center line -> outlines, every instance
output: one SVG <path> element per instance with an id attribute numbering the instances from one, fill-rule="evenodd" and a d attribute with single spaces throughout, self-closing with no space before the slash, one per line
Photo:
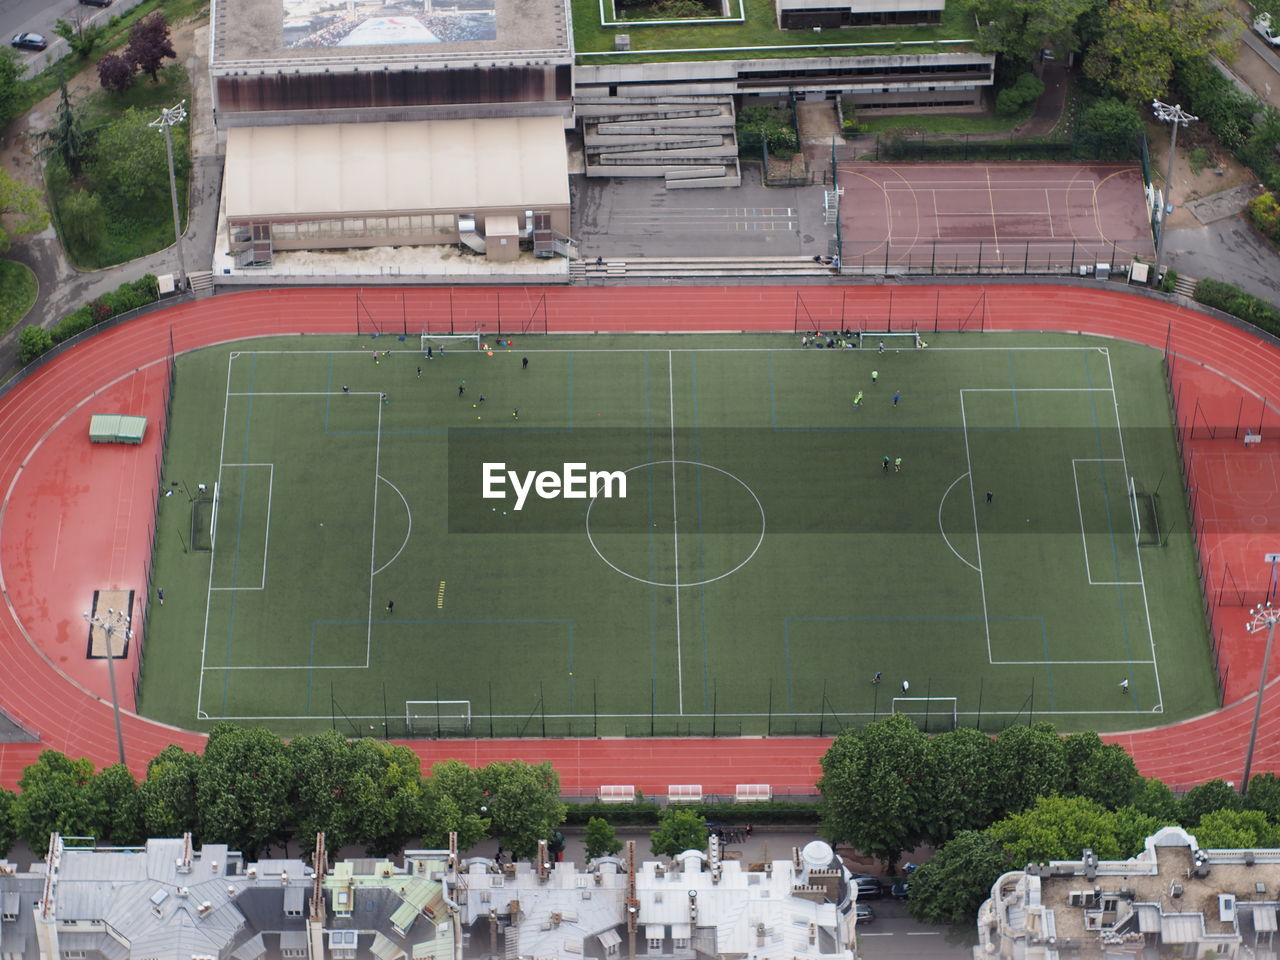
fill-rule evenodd
<path id="1" fill-rule="evenodd" d="M 674 586 L 675 596 L 675 618 L 677 651 L 678 711 L 683 716 L 683 695 L 679 571 L 677 498 L 676 477 L 676 444 L 674 410 L 674 387 L 672 351 L 668 350 L 669 385 L 669 399 L 671 458 L 673 521 Z"/>

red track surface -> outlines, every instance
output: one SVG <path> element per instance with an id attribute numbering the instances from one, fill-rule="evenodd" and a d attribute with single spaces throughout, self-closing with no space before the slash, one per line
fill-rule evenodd
<path id="1" fill-rule="evenodd" d="M 0 568 L 5 604 L 0 610 L 0 705 L 42 734 L 41 744 L 0 744 L 0 784 L 12 786 L 41 749 L 51 748 L 107 766 L 117 756 L 103 661 L 85 661 L 84 611 L 95 588 L 143 589 L 154 507 L 163 367 L 171 331 L 177 352 L 231 339 L 292 332 L 351 333 L 358 315 L 390 332 L 451 317 L 459 328 L 493 327 L 500 309 L 505 330 L 545 314 L 550 332 L 628 330 L 791 330 L 797 313 L 825 327 L 861 319 L 930 322 L 935 316 L 977 319 L 985 311 L 987 330 L 1039 329 L 1097 333 L 1163 347 L 1172 325 L 1174 348 L 1203 365 L 1185 364 L 1179 377 L 1234 412 L 1245 389 L 1280 397 L 1280 351 L 1234 328 L 1192 311 L 1115 291 L 1039 286 L 1010 286 L 980 287 L 921 287 L 864 287 L 536 288 L 511 290 L 427 289 L 365 291 L 359 307 L 352 290 L 255 291 L 178 306 L 107 331 L 44 367 L 0 399 L 0 489 L 6 491 L 0 521 Z M 729 793 L 737 783 L 771 783 L 776 791 L 811 792 L 826 738 L 705 740 L 447 741 L 411 743 L 426 764 L 452 756 L 480 765 L 498 759 L 553 760 L 568 794 L 591 794 L 602 784 L 623 783 L 659 795 L 672 783 L 700 783 L 708 793 Z M 1237 778 L 1253 708 L 1251 695 L 1219 711 L 1169 728 L 1110 736 L 1133 753 L 1143 773 L 1183 786 L 1215 777 Z M 124 719 L 131 768 L 141 776 L 149 758 L 171 742 L 197 749 L 203 738 L 129 714 Z M 151 434 L 141 449 L 87 443 L 87 417 L 96 412 L 143 413 L 153 417 Z M 1280 696 L 1267 701 L 1254 771 L 1280 770 Z M 119 662 L 122 691 L 132 691 L 133 659 Z M 1244 648 L 1243 631 L 1228 628 L 1223 650 Z M 1219 623 L 1244 622 L 1239 607 L 1224 610 Z M 1207 530 L 1204 550 L 1218 546 Z"/>

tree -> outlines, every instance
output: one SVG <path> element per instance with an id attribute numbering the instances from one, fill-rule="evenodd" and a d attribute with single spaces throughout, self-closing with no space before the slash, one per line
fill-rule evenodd
<path id="1" fill-rule="evenodd" d="M 1116 837 L 1114 816 L 1095 803 L 1082 797 L 1041 796 L 1032 808 L 999 821 L 989 828 L 993 837 L 1000 843 L 1011 864 L 1018 869 L 1032 862 L 1079 858 L 1085 848 L 1092 849 L 1100 859 L 1117 859 L 1120 855 L 1120 847 Z"/>
<path id="2" fill-rule="evenodd" d="M 897 714 L 868 726 L 862 731 L 843 731 L 820 761 L 824 773 L 817 784 L 823 797 L 820 805 L 824 834 L 835 843 L 847 843 L 882 860 L 890 872 L 903 851 L 915 847 L 924 833 L 921 803 L 926 791 L 928 746 L 925 736 L 907 717 Z"/>
<path id="3" fill-rule="evenodd" d="M 21 98 L 23 65 L 16 57 L 0 55 L 0 130 L 17 114 Z"/>
<path id="4" fill-rule="evenodd" d="M 78 19 L 74 24 L 63 19 L 58 19 L 55 24 L 54 33 L 65 40 L 74 54 L 83 58 L 87 58 L 103 39 L 106 33 L 105 25 L 88 24 Z"/>
<path id="5" fill-rule="evenodd" d="M 148 837 L 177 837 L 189 832 L 196 832 L 198 823 L 196 789 L 197 779 L 202 759 L 199 754 L 186 752 L 176 745 L 169 745 L 148 763 L 146 779 L 138 786 L 143 808 L 143 819 Z"/>
<path id="6" fill-rule="evenodd" d="M 621 850 L 623 845 L 617 838 L 613 826 L 607 821 L 602 818 L 590 817 L 587 823 L 584 840 L 586 856 L 589 860 L 618 854 Z"/>
<path id="7" fill-rule="evenodd" d="M 122 94 L 132 87 L 136 76 L 136 68 L 126 57 L 115 54 L 108 54 L 101 58 L 98 64 L 98 74 L 100 86 L 109 91 L 118 94 Z"/>
<path id="8" fill-rule="evenodd" d="M 16 797 L 13 792 L 0 788 L 0 858 L 7 856 L 10 848 L 17 837 L 16 826 L 14 819 L 14 809 Z"/>
<path id="9" fill-rule="evenodd" d="M 279 737 L 265 728 L 244 729 L 226 721 L 212 727 L 196 779 L 196 797 L 203 842 L 220 842 L 242 852 L 248 860 L 254 857 L 281 834 L 290 814 L 288 803 L 294 776 L 285 746 Z"/>
<path id="10" fill-rule="evenodd" d="M 53 340 L 51 332 L 44 328 L 33 325 L 26 325 L 19 335 L 19 344 L 18 359 L 20 364 L 27 365 L 53 347 Z"/>
<path id="11" fill-rule="evenodd" d="M 928 923 L 971 924 L 981 904 L 989 895 L 996 880 L 1011 866 L 999 842 L 987 831 L 961 831 L 928 862 L 920 866 L 911 876 L 910 898 L 907 902 L 908 912 L 918 920 Z"/>
<path id="12" fill-rule="evenodd" d="M 1077 794 L 1092 800 L 1105 808 L 1114 810 L 1132 803 L 1143 786 L 1143 781 L 1132 758 L 1123 748 L 1116 744 L 1099 744 L 1096 750 L 1082 761 L 1075 771 L 1075 786 Z"/>
<path id="13" fill-rule="evenodd" d="M 130 108 L 100 131 L 96 139 L 92 172 L 100 192 L 115 193 L 122 204 L 131 205 L 169 203 L 169 185 L 166 149 L 163 135 L 150 127 L 151 116 L 137 108 Z M 181 177 L 188 165 L 184 127 L 173 127 L 175 175 Z"/>
<path id="14" fill-rule="evenodd" d="M 687 850 L 703 850 L 707 846 L 708 828 L 701 814 L 689 807 L 668 807 L 660 817 L 658 827 L 651 835 L 651 852 L 655 855 L 663 855 L 675 857 Z"/>
<path id="15" fill-rule="evenodd" d="M 1162 825 L 1171 825 L 1178 824 L 1180 820 L 1180 805 L 1178 799 L 1164 782 L 1156 778 L 1149 778 L 1140 786 L 1133 803 L 1134 809 L 1155 819 Z"/>
<path id="16" fill-rule="evenodd" d="M 1260 810 L 1272 821 L 1280 822 L 1280 778 L 1274 773 L 1268 772 L 1251 777 L 1244 799 L 1245 808 Z"/>
<path id="17" fill-rule="evenodd" d="M 1180 805 L 1180 823 L 1191 831 L 1197 827 L 1204 815 L 1220 809 L 1237 810 L 1243 808 L 1243 800 L 1229 784 L 1219 778 L 1199 785 L 1183 796 Z"/>
<path id="18" fill-rule="evenodd" d="M 973 728 L 962 727 L 928 740 L 926 772 L 923 778 L 920 806 L 922 813 L 923 839 L 936 846 L 944 844 L 960 831 L 985 828 L 992 820 L 992 801 L 989 795 L 990 769 L 994 746 L 990 737 Z"/>
<path id="19" fill-rule="evenodd" d="M 479 782 L 486 796 L 493 835 L 501 839 L 516 858 L 530 858 L 536 853 L 539 841 L 550 838 L 553 832 L 565 819 L 567 808 L 560 800 L 560 783 L 558 775 L 549 761 L 534 766 L 521 761 L 491 763 L 479 772 Z"/>
<path id="20" fill-rule="evenodd" d="M 106 214 L 100 196 L 84 189 L 77 189 L 64 195 L 58 205 L 58 219 L 59 231 L 64 243 L 70 247 L 85 246 L 100 236 L 106 225 Z"/>
<path id="21" fill-rule="evenodd" d="M 356 770 L 355 757 L 350 743 L 333 729 L 320 734 L 298 737 L 288 745 L 288 758 L 292 771 L 290 805 L 299 838 L 305 843 L 310 843 L 317 833 L 325 833 L 327 847 L 336 850 L 354 841 L 358 834 L 359 809 L 354 805 L 353 782 Z"/>
<path id="22" fill-rule="evenodd" d="M 1133 155 L 1138 137 L 1143 129 L 1142 117 L 1131 103 L 1112 98 L 1103 98 L 1093 102 L 1081 115 L 1079 130 L 1081 138 L 1092 145 L 1099 158 L 1125 159 Z"/>
<path id="23" fill-rule="evenodd" d="M 1280 844 L 1280 828 L 1273 824 L 1262 811 L 1254 809 L 1242 810 L 1221 809 L 1203 814 L 1194 832 L 1198 846 L 1204 849 L 1246 849 L 1273 848 Z"/>
<path id="24" fill-rule="evenodd" d="M 1099 33 L 1084 57 L 1084 70 L 1087 76 L 1134 105 L 1146 105 L 1154 98 L 1166 95 L 1177 60 L 1207 55 L 1230 61 L 1241 24 L 1223 0 L 1112 0 L 1101 9 Z"/>
<path id="25" fill-rule="evenodd" d="M 1026 106 L 1035 103 L 1044 92 L 1045 88 L 1044 83 L 1033 72 L 1027 72 L 1018 77 L 1013 84 L 999 91 L 996 97 L 996 111 L 1005 116 L 1013 116 Z"/>
<path id="26" fill-rule="evenodd" d="M 424 781 L 422 799 L 423 843 L 429 847 L 446 847 L 450 831 L 457 834 L 459 849 L 469 849 L 486 837 L 491 825 L 477 770 L 459 760 L 451 759 L 433 764 L 430 777 Z"/>
<path id="27" fill-rule="evenodd" d="M 1030 64 L 1044 46 L 1065 50 L 1076 49 L 1075 28 L 1080 17 L 1090 6 L 1090 0 L 969 0 L 967 7 L 978 23 L 977 47 L 982 53 L 998 54 L 1016 63 Z"/>
<path id="28" fill-rule="evenodd" d="M 171 42 L 167 20 L 162 12 L 158 11 L 152 15 L 135 23 L 130 32 L 130 39 L 124 56 L 155 83 L 158 79 L 158 75 L 164 60 L 176 58 L 177 54 Z"/>
<path id="29" fill-rule="evenodd" d="M 1037 798 L 1061 791 L 1067 782 L 1067 768 L 1064 745 L 1051 724 L 1038 723 L 1030 727 L 1014 726 L 1002 731 L 996 739 L 992 762 L 992 795 L 1000 806 L 995 815 L 1001 816 L 1022 811 L 1032 805 Z"/>
<path id="30" fill-rule="evenodd" d="M 1114 811 L 1114 821 L 1115 835 L 1122 859 L 1135 856 L 1145 850 L 1145 840 L 1164 826 L 1176 825 L 1175 821 L 1158 819 L 1143 813 L 1133 806 L 1125 806 Z"/>
<path id="31" fill-rule="evenodd" d="M 46 228 L 49 222 L 49 214 L 43 203 L 41 190 L 26 184 L 14 178 L 6 171 L 0 169 L 0 254 L 11 248 L 13 236 L 38 232 Z"/>
<path id="32" fill-rule="evenodd" d="M 35 763 L 25 768 L 18 784 L 19 790 L 13 812 L 17 835 L 36 851 L 46 848 L 52 831 L 72 836 L 89 836 L 101 820 L 92 805 L 93 799 L 86 788 L 93 776 L 93 763 L 85 758 L 73 760 L 56 751 L 46 750 L 40 753 Z"/>
<path id="33" fill-rule="evenodd" d="M 359 812 L 357 840 L 365 845 L 370 855 L 386 856 L 401 850 L 407 841 L 421 834 L 421 812 L 422 782 L 419 758 L 406 747 L 390 745 L 366 738 L 353 744 L 357 768 L 353 784 L 353 804 Z"/>
<path id="34" fill-rule="evenodd" d="M 54 127 L 41 133 L 47 144 L 40 152 L 42 156 L 52 152 L 59 157 L 72 177 L 79 177 L 84 162 L 90 153 L 90 142 L 84 127 L 81 113 L 72 106 L 65 80 L 60 83 L 61 95 L 59 105 L 56 110 Z"/>
<path id="35" fill-rule="evenodd" d="M 117 763 L 98 772 L 87 785 L 91 806 L 98 814 L 100 818 L 92 833 L 99 838 L 109 838 L 112 844 L 118 846 L 134 846 L 148 838 L 144 827 L 143 808 L 137 782 L 126 766 Z"/>

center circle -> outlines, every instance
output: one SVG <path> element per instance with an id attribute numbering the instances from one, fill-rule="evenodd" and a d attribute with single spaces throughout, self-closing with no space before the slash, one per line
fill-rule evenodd
<path id="1" fill-rule="evenodd" d="M 669 459 L 638 464 L 623 471 L 629 480 L 626 499 L 592 498 L 586 512 L 585 528 L 591 547 L 604 563 L 624 577 L 652 586 L 678 588 L 705 585 L 726 578 L 751 561 L 763 542 L 766 525 L 765 511 L 757 495 L 741 478 L 719 467 L 697 461 Z"/>

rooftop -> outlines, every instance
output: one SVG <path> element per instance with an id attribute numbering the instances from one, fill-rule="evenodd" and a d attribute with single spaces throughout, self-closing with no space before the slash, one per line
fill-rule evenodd
<path id="1" fill-rule="evenodd" d="M 211 70 L 215 75 L 237 69 L 276 72 L 397 68 L 412 69 L 446 65 L 492 64 L 504 60 L 523 63 L 549 59 L 568 62 L 570 47 L 565 0 L 460 0 L 446 9 L 424 14 L 422 0 L 356 0 L 349 10 L 345 0 L 212 0 L 211 17 L 213 36 Z"/>
<path id="2" fill-rule="evenodd" d="M 571 0 L 574 42 L 578 62 L 588 64 L 640 62 L 902 54 L 929 54 L 970 51 L 975 26 L 956 2 L 943 9 L 941 24 L 930 26 L 853 27 L 820 32 L 778 29 L 773 0 L 743 0 L 743 21 L 652 26 L 632 22 L 624 26 L 603 26 L 602 10 L 608 10 L 608 0 Z M 629 34 L 632 53 L 614 53 L 614 37 L 618 34 Z M 731 10 L 736 14 L 738 0 L 731 0 Z"/>

